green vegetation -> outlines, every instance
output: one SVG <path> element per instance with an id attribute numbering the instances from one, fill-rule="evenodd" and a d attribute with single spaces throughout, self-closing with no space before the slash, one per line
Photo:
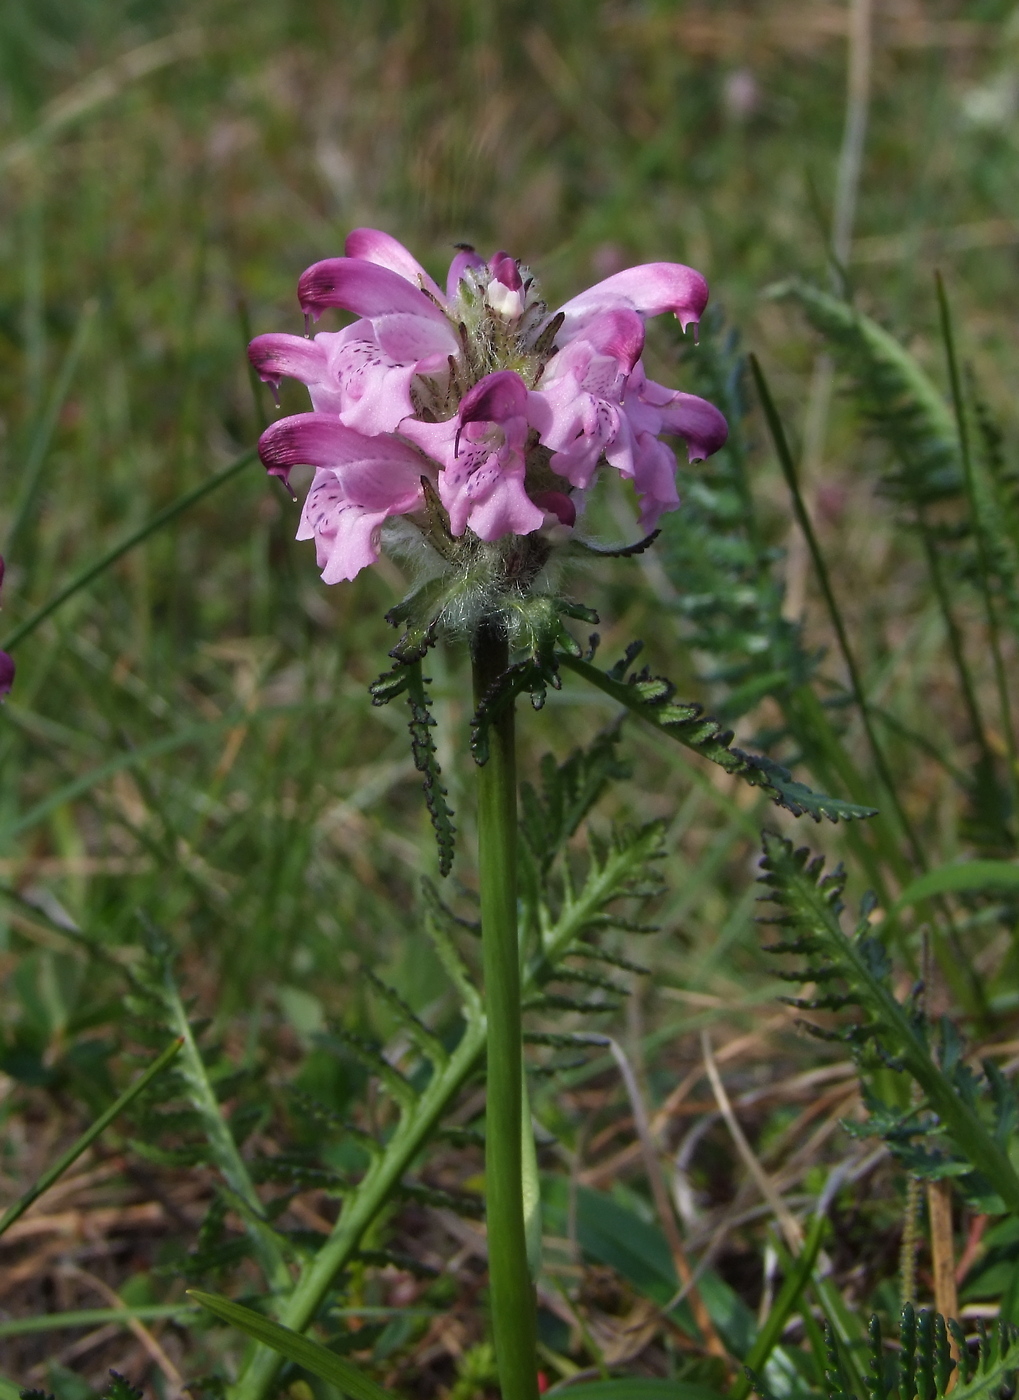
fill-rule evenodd
<path id="1" fill-rule="evenodd" d="M 733 426 L 726 450 L 681 474 L 684 505 L 642 555 L 587 560 L 565 584 L 572 637 L 542 631 L 513 684 L 545 707 L 517 703 L 525 1058 L 542 1205 L 538 1356 L 545 1378 L 588 1400 L 938 1396 L 995 1396 L 1019 1368 L 1017 812 L 1015 673 L 1019 623 L 1019 426 L 1013 398 L 1017 19 L 998 0 L 877 11 L 870 47 L 868 121 L 849 259 L 829 256 L 832 221 L 846 229 L 846 18 L 863 7 L 611 0 L 203 0 L 10 0 L 0 10 L 0 551 L 5 558 L 0 641 L 18 663 L 0 739 L 0 1394 L 34 1387 L 61 1400 L 181 1393 L 324 1400 L 372 1392 L 466 1400 L 495 1391 L 482 1213 L 484 1016 L 473 985 L 480 965 L 473 761 L 499 727 L 499 695 L 475 717 L 466 656 L 444 644 L 388 672 L 407 581 L 391 561 L 328 590 L 295 533 L 298 511 L 251 453 L 275 406 L 243 358 L 252 332 L 300 328 L 296 276 L 364 223 L 404 238 L 439 275 L 456 240 L 513 250 L 537 270 L 552 302 L 634 261 L 686 260 L 708 276 L 713 302 L 696 347 L 661 323 L 649 335 L 656 376 L 718 402 Z M 611 546 L 635 533 L 622 489 L 592 502 L 592 534 Z M 764 828 L 768 905 L 755 905 Z"/>

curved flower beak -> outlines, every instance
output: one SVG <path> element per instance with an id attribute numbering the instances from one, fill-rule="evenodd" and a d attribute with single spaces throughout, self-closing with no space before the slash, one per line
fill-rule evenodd
<path id="1" fill-rule="evenodd" d="M 254 338 L 248 346 L 249 360 L 261 379 L 277 390 L 284 377 L 296 378 L 308 385 L 323 378 L 327 367 L 326 350 L 316 341 L 284 333 L 267 333 Z"/>
<path id="2" fill-rule="evenodd" d="M 379 344 L 385 352 L 403 361 L 420 360 L 435 353 L 445 356 L 458 353 L 460 346 L 452 326 L 439 305 L 400 274 L 387 267 L 361 259 L 345 257 L 324 260 L 309 267 L 301 276 L 298 286 L 298 299 L 304 313 L 317 320 L 323 310 L 333 307 L 350 311 L 371 321 Z"/>
<path id="3" fill-rule="evenodd" d="M 269 474 L 280 476 L 288 486 L 290 471 L 298 464 L 320 467 L 361 469 L 373 494 L 380 502 L 394 496 L 401 498 L 407 494 L 408 480 L 419 491 L 420 476 L 425 472 L 426 464 L 418 453 L 406 443 L 386 434 L 367 436 L 344 426 L 331 414 L 311 412 L 286 417 L 271 425 L 258 440 L 259 455 Z"/>
<path id="4" fill-rule="evenodd" d="M 652 317 L 672 311 L 684 329 L 699 320 L 708 302 L 708 288 L 705 279 L 693 269 L 681 264 L 665 263 L 648 263 L 619 272 L 581 293 L 563 306 L 565 339 L 572 339 L 595 314 L 614 309 L 629 309 L 644 317 Z"/>

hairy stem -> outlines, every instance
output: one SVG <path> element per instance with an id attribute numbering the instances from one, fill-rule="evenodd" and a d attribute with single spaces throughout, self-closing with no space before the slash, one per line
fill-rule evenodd
<path id="1" fill-rule="evenodd" d="M 517 830 L 514 719 L 510 703 L 492 721 L 490 756 L 479 772 L 479 862 L 485 1007 L 488 1024 L 486 1150 L 486 1201 L 494 1340 L 503 1400 L 537 1400 L 535 1296 L 529 1273 L 523 1210 L 521 989 L 517 920 L 516 836 Z M 474 638 L 473 657 L 475 698 L 478 705 L 508 666 L 508 640 L 496 619 L 482 621 Z"/>

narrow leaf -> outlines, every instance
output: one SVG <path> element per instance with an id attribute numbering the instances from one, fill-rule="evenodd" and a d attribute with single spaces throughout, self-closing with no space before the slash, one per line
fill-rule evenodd
<path id="1" fill-rule="evenodd" d="M 256 450 L 252 449 L 154 515 L 140 527 L 75 576 L 51 599 L 9 634 L 0 645 L 0 650 L 9 651 L 33 631 L 47 618 L 74 595 L 86 587 L 128 552 L 199 501 L 235 476 L 258 457 Z"/>
<path id="2" fill-rule="evenodd" d="M 933 896 L 966 891 L 1019 891 L 1019 864 L 1001 860 L 975 860 L 941 867 L 926 873 L 909 884 L 901 893 L 890 911 L 892 913 L 921 902 Z"/>
<path id="3" fill-rule="evenodd" d="M 184 1042 L 182 1037 L 178 1037 L 165 1049 L 149 1067 L 86 1131 L 37 1181 L 20 1199 L 9 1207 L 0 1221 L 0 1236 L 22 1216 L 29 1206 L 56 1182 L 59 1178 L 141 1092 L 165 1069 L 181 1050 Z"/>
<path id="4" fill-rule="evenodd" d="M 336 1387 L 351 1400 L 389 1400 L 393 1392 L 386 1391 L 357 1368 L 312 1339 L 301 1335 L 229 1299 L 197 1290 L 188 1290 L 189 1295 L 216 1316 L 266 1345 L 301 1367 Z"/>

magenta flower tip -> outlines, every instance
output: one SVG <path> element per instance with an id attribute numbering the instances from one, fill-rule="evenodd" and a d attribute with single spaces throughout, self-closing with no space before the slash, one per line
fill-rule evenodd
<path id="1" fill-rule="evenodd" d="M 0 698 L 5 697 L 10 693 L 15 677 L 15 663 L 8 653 L 0 651 Z"/>

